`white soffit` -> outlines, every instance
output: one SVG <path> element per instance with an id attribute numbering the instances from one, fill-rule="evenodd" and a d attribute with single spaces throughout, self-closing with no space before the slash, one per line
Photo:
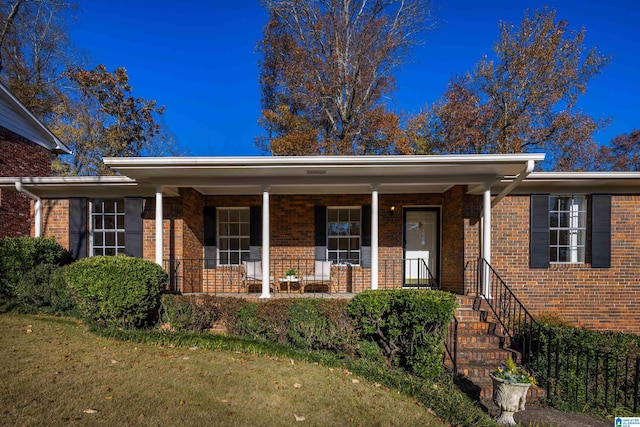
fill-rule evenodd
<path id="1" fill-rule="evenodd" d="M 104 158 L 105 164 L 125 175 L 145 184 L 179 187 L 193 187 L 204 194 L 255 194 L 267 185 L 274 194 L 343 193 L 355 193 L 370 192 L 372 183 L 378 185 L 380 192 L 396 193 L 417 192 L 444 192 L 453 185 L 466 184 L 494 183 L 507 176 L 520 174 L 529 160 L 540 161 L 544 159 L 544 154 L 515 154 L 511 155 L 383 156 L 290 156 L 260 157 L 186 157 L 142 158 Z"/>
<path id="2" fill-rule="evenodd" d="M 545 192 L 548 193 L 566 193 L 570 192 L 581 193 L 615 193 L 619 194 L 630 193 L 638 193 L 640 190 L 640 172 L 533 172 L 511 193 L 516 194 L 528 194 Z M 509 180 L 505 179 L 495 187 L 504 186 L 508 184 Z"/>

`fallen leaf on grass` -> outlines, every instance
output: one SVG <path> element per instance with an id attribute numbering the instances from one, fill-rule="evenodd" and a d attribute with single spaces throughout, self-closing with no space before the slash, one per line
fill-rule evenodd
<path id="1" fill-rule="evenodd" d="M 198 347 L 196 346 L 192 347 L 190 347 L 189 350 L 193 351 L 198 350 Z"/>
<path id="2" fill-rule="evenodd" d="M 113 398 L 113 396 L 106 396 L 105 399 L 108 400 L 112 400 Z"/>
<path id="3" fill-rule="evenodd" d="M 85 413 L 90 414 L 92 414 L 97 413 L 99 411 L 92 409 L 86 409 L 82 411 Z"/>
<path id="4" fill-rule="evenodd" d="M 301 388 L 302 386 L 302 384 L 296 383 L 294 384 L 294 388 Z"/>
<path id="5" fill-rule="evenodd" d="M 119 362 L 116 360 L 111 360 L 111 364 L 116 364 Z"/>
<path id="6" fill-rule="evenodd" d="M 356 379 L 352 379 L 352 383 L 355 384 L 359 383 L 360 381 Z"/>
<path id="7" fill-rule="evenodd" d="M 26 332 L 28 334 L 33 332 L 32 329 L 27 329 Z"/>
<path id="8" fill-rule="evenodd" d="M 191 358 L 189 356 L 185 356 L 181 359 L 185 360 L 189 360 Z"/>
<path id="9" fill-rule="evenodd" d="M 303 421 L 305 420 L 305 416 L 301 416 L 294 414 L 294 416 L 297 422 L 298 421 Z"/>

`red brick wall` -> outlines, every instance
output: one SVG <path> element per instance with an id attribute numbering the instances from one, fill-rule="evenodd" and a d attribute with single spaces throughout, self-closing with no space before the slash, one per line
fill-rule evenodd
<path id="1" fill-rule="evenodd" d="M 44 199 L 42 204 L 43 208 L 42 216 L 43 220 L 43 235 L 46 237 L 54 237 L 57 242 L 61 244 L 64 248 L 69 249 L 69 236 L 68 229 L 69 224 L 68 199 Z"/>
<path id="2" fill-rule="evenodd" d="M 640 195 L 612 195 L 611 252 L 611 268 L 591 268 L 587 257 L 587 263 L 571 265 L 552 265 L 545 269 L 529 269 L 529 220 L 530 196 L 507 196 L 492 211 L 492 265 L 527 308 L 535 315 L 546 313 L 558 315 L 576 325 L 594 329 L 640 333 Z M 478 253 L 477 224 L 472 225 L 470 220 L 465 231 L 467 258 Z M 468 207 L 475 206 L 474 212 L 479 210 L 480 198 L 468 198 Z"/>
<path id="3" fill-rule="evenodd" d="M 38 145 L 0 126 L 0 176 L 9 177 L 44 176 L 49 175 L 51 167 L 51 152 L 45 148 Z M 30 213 L 30 199 L 23 194 L 10 190 L 0 190 L 0 237 L 21 237 L 31 235 L 31 228 L 33 221 L 33 217 Z"/>

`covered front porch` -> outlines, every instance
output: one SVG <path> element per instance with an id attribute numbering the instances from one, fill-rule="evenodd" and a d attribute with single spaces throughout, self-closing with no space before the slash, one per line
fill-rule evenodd
<path id="1" fill-rule="evenodd" d="M 535 162 L 544 159 L 542 154 L 507 155 L 308 157 L 208 158 L 108 158 L 105 163 L 145 187 L 155 188 L 155 197 L 147 200 L 144 212 L 145 235 L 154 235 L 153 246 L 144 253 L 166 268 L 170 276 L 170 291 L 186 292 L 259 294 L 259 298 L 270 298 L 277 294 L 352 294 L 368 289 L 389 289 L 405 287 L 438 288 L 462 294 L 466 240 L 477 239 L 478 256 L 491 261 L 491 208 L 532 171 Z M 477 225 L 475 235 L 468 233 L 469 223 Z M 469 209 L 471 199 L 481 209 Z M 499 193 L 490 191 L 497 183 L 500 187 Z"/>

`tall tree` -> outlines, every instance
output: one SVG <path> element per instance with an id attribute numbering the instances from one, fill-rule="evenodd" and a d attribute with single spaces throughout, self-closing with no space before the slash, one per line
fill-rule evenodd
<path id="1" fill-rule="evenodd" d="M 586 92 L 588 82 L 600 73 L 609 60 L 594 47 L 585 52 L 585 29 L 568 31 L 568 21 L 556 21 L 556 11 L 545 9 L 536 11 L 531 17 L 527 11 L 521 24 L 517 29 L 513 24 L 500 22 L 500 38 L 494 46 L 495 59 L 483 58 L 470 73 L 453 78 L 441 100 L 410 121 L 409 127 L 417 151 L 424 153 L 514 153 L 532 151 L 544 151 L 548 153 L 547 165 L 559 170 L 588 168 L 598 148 L 592 134 L 607 122 L 582 113 L 577 106 L 578 97 Z"/>
<path id="2" fill-rule="evenodd" d="M 69 22 L 75 20 L 77 7 L 74 2 L 62 0 L 0 0 L 0 80 L 37 116 L 46 121 L 50 120 L 55 106 L 59 101 L 60 92 L 65 90 L 65 69 L 78 64 L 78 57 L 69 40 L 68 29 Z"/>
<path id="3" fill-rule="evenodd" d="M 74 97 L 67 97 L 59 112 L 59 116 L 67 119 L 58 121 L 53 130 L 66 141 L 70 141 L 70 147 L 74 153 L 74 159 L 60 158 L 54 165 L 55 171 L 60 174 L 71 175 L 82 175 L 105 174 L 109 172 L 102 163 L 102 157 L 113 156 L 139 156 L 160 131 L 160 126 L 155 119 L 164 112 L 164 107 L 158 107 L 156 101 L 133 97 L 126 70 L 122 67 L 110 72 L 101 64 L 94 69 L 89 71 L 79 68 L 69 71 L 69 79 L 76 85 L 79 93 Z"/>
<path id="4" fill-rule="evenodd" d="M 608 146 L 601 147 L 597 163 L 595 161 L 596 169 L 610 171 L 629 171 L 640 172 L 640 130 L 634 129 L 631 133 L 618 135 L 612 140 Z"/>
<path id="5" fill-rule="evenodd" d="M 387 109 L 384 100 L 394 89 L 395 83 L 393 71 L 406 58 L 411 46 L 418 41 L 419 34 L 430 27 L 430 3 L 425 0 L 267 0 L 263 2 L 270 14 L 259 49 L 263 56 L 260 65 L 260 74 L 262 114 L 260 121 L 267 135 L 257 138 L 257 146 L 275 155 L 330 154 L 363 154 L 404 152 L 409 148 L 399 126 L 398 116 Z"/>

